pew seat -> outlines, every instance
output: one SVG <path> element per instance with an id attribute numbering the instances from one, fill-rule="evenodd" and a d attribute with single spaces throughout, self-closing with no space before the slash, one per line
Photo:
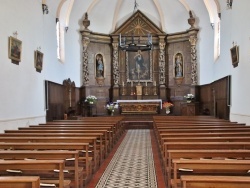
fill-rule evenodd
<path id="1" fill-rule="evenodd" d="M 0 187 L 3 188 L 40 188 L 40 177 L 38 176 L 3 176 L 1 177 L 0 178 Z"/>
<path id="2" fill-rule="evenodd" d="M 240 176 L 203 176 L 187 175 L 183 176 L 181 176 L 181 180 L 182 188 L 226 188 L 249 188 L 250 186 L 250 177 Z"/>

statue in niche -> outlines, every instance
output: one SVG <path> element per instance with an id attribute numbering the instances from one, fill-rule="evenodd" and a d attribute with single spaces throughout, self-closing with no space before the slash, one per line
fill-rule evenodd
<path id="1" fill-rule="evenodd" d="M 177 53 L 175 56 L 175 77 L 183 77 L 183 57 L 181 53 Z"/>
<path id="2" fill-rule="evenodd" d="M 104 65 L 103 58 L 102 54 L 97 54 L 96 57 L 96 77 L 104 77 Z"/>

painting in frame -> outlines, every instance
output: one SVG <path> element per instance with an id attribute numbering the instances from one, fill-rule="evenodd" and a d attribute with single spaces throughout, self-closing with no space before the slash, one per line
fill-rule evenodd
<path id="1" fill-rule="evenodd" d="M 19 62 L 21 61 L 22 47 L 22 41 L 18 40 L 18 39 L 11 36 L 9 38 L 9 48 L 8 52 L 9 58 L 13 60 L 14 61 Z"/>
<path id="2" fill-rule="evenodd" d="M 239 47 L 240 46 L 237 45 L 233 46 L 230 50 L 231 54 L 232 64 L 234 67 L 238 66 L 239 60 Z"/>
<path id="3" fill-rule="evenodd" d="M 127 82 L 152 82 L 152 51 L 140 51 L 140 50 L 136 52 L 126 52 L 126 68 L 127 78 Z"/>
<path id="4" fill-rule="evenodd" d="M 36 50 L 35 53 L 35 58 L 34 65 L 36 69 L 36 70 L 41 71 L 43 67 L 43 53 L 38 50 Z"/>

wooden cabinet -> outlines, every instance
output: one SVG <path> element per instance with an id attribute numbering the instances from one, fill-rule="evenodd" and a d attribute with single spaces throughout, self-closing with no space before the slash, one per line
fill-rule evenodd
<path id="1" fill-rule="evenodd" d="M 192 116 L 199 115 L 199 103 L 197 102 L 194 102 L 190 103 L 181 103 L 181 115 L 186 116 Z"/>

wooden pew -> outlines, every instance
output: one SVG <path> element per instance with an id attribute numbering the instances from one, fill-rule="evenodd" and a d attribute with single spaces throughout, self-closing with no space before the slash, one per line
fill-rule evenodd
<path id="1" fill-rule="evenodd" d="M 224 160 L 237 159 L 246 160 L 250 159 L 250 150 L 230 150 L 232 149 L 226 150 L 210 150 L 204 149 L 202 150 L 168 150 L 167 153 L 167 159 L 166 157 L 167 164 L 165 168 L 169 173 L 171 172 L 173 168 L 173 164 L 172 161 L 176 159 L 219 159 Z"/>
<path id="2" fill-rule="evenodd" d="M 82 126 L 76 125 L 72 126 L 62 125 L 46 125 L 42 126 L 37 126 L 23 127 L 19 127 L 18 130 L 73 130 L 71 131 L 76 130 L 90 132 L 99 132 L 98 130 L 100 130 L 100 132 L 106 131 L 107 131 L 109 136 L 108 136 L 111 147 L 111 149 L 114 145 L 117 138 L 118 140 L 118 137 L 115 131 L 114 131 L 112 126 L 103 127 L 97 126 Z"/>
<path id="3" fill-rule="evenodd" d="M 231 124 L 217 125 L 219 124 L 207 125 L 199 125 L 201 124 L 196 125 L 190 124 L 192 125 L 181 125 L 175 124 L 177 125 L 172 125 L 162 126 L 156 125 L 157 127 L 155 128 L 160 129 L 177 129 L 175 128 L 182 129 L 199 129 L 216 128 L 235 128 L 246 127 L 246 125 Z"/>
<path id="4" fill-rule="evenodd" d="M 41 137 L 73 137 L 71 138 L 80 137 L 78 138 L 83 137 L 83 138 L 90 137 L 92 138 L 95 137 L 97 138 L 97 150 L 101 151 L 100 152 L 100 157 L 101 163 L 103 159 L 104 161 L 104 155 L 107 155 L 107 141 L 104 140 L 103 135 L 102 133 L 42 133 L 44 132 L 36 133 L 27 133 L 20 132 L 16 133 L 5 133 L 1 134 L 0 132 L 0 138 L 3 137 L 36 137 L 34 136 Z"/>
<path id="5" fill-rule="evenodd" d="M 228 120 L 215 118 L 214 116 L 204 116 L 200 115 L 198 116 L 153 116 L 153 119 L 156 121 L 160 121 L 175 120 L 182 120 L 186 121 L 191 120 L 191 121 L 195 120 L 200 121 L 206 120 L 207 121 L 230 121 Z"/>
<path id="6" fill-rule="evenodd" d="M 159 135 L 158 142 L 160 145 L 161 148 L 162 146 L 163 140 L 166 138 L 173 138 L 190 137 L 190 138 L 197 137 L 245 137 L 249 136 L 249 132 L 228 132 L 222 133 L 224 132 L 215 133 L 206 132 L 202 133 L 162 133 Z"/>
<path id="7" fill-rule="evenodd" d="M 94 170 L 98 170 L 97 169 L 100 164 L 100 161 L 98 161 L 96 160 L 100 157 L 97 155 L 99 155 L 97 150 L 96 143 L 97 138 L 95 137 L 55 137 L 40 137 L 36 136 L 38 137 L 0 137 L 0 142 L 13 142 L 17 143 L 19 142 L 23 143 L 27 142 L 42 143 L 71 143 L 72 145 L 76 143 L 78 143 L 82 144 L 86 143 L 92 146 L 93 146 L 92 152 L 91 152 L 93 155 L 93 166 Z"/>
<path id="8" fill-rule="evenodd" d="M 60 188 L 69 188 L 70 180 L 64 180 L 64 176 L 65 162 L 64 160 L 33 160 L 29 161 L 25 160 L 2 160 L 4 161 L 0 161 L 0 174 L 8 174 L 8 171 L 13 170 L 17 170 L 21 172 L 22 174 L 26 174 L 25 172 L 34 174 L 39 173 L 41 179 L 41 183 L 45 182 L 46 183 L 58 184 Z M 54 169 L 58 169 L 59 171 L 59 181 L 57 180 L 48 180 L 48 178 L 44 178 L 46 180 L 43 180 L 43 175 L 42 177 L 40 173 L 40 172 L 45 171 L 53 171 Z"/>
<path id="9" fill-rule="evenodd" d="M 221 175 L 235 175 L 246 176 L 248 175 L 248 171 L 250 168 L 250 160 L 194 160 L 192 159 L 188 160 L 174 159 L 173 162 L 173 180 L 171 174 L 172 173 L 168 173 L 168 182 L 171 182 L 171 184 L 174 188 L 178 188 L 178 183 L 180 183 L 179 178 L 182 174 L 184 172 L 179 170 L 182 169 L 186 169 L 186 173 L 185 171 L 184 174 L 188 173 L 193 174 L 212 175 L 210 174 L 216 175 L 214 174 Z"/>
<path id="10" fill-rule="evenodd" d="M 110 132 L 116 137 L 123 134 L 124 131 L 119 128 L 118 126 L 111 124 L 104 124 L 92 122 L 93 123 L 75 123 L 71 122 L 73 123 L 50 123 L 35 125 L 31 125 L 28 127 L 62 127 L 60 128 L 67 127 L 74 127 L 85 128 L 87 130 L 94 130 L 92 129 L 98 130 L 98 129 L 102 130 L 106 130 Z"/>
<path id="11" fill-rule="evenodd" d="M 192 119 L 182 120 L 176 119 L 174 120 L 161 120 L 163 121 L 158 120 L 154 120 L 155 124 L 167 124 L 165 125 L 174 124 L 172 125 L 177 124 L 191 124 L 189 125 L 194 124 L 225 124 L 223 123 L 230 124 L 235 124 L 238 122 L 222 121 L 217 119 L 209 120 L 198 120 Z"/>
<path id="12" fill-rule="evenodd" d="M 198 129 L 194 128 L 195 129 L 177 129 L 179 128 L 171 129 L 158 129 L 158 131 L 160 134 L 163 133 L 185 133 L 183 132 L 189 133 L 187 132 L 193 133 L 210 132 L 228 132 L 245 131 L 249 131 L 250 133 L 250 127 L 246 126 L 245 127 L 233 128 L 213 128 L 201 129 L 203 128 Z"/>
<path id="13" fill-rule="evenodd" d="M 241 137 L 175 137 L 163 138 L 161 139 L 162 143 L 169 142 L 250 142 L 250 137 L 248 136 L 243 136 Z"/>
<path id="14" fill-rule="evenodd" d="M 10 134 L 15 133 L 13 134 L 20 133 L 28 133 L 33 134 L 42 133 L 59 134 L 63 136 L 64 135 L 74 134 L 76 136 L 80 136 L 80 135 L 84 136 L 88 136 L 103 135 L 101 138 L 104 145 L 104 157 L 106 157 L 108 153 L 111 149 L 110 140 L 112 140 L 111 137 L 106 130 L 66 130 L 56 129 L 52 130 L 42 129 L 36 130 L 30 129 L 32 130 L 26 129 L 24 130 L 5 130 L 5 133 Z M 99 140 L 96 141 L 99 142 Z"/>
<path id="15" fill-rule="evenodd" d="M 0 187 L 3 188 L 40 188 L 40 177 L 38 176 L 3 176 L 1 177 L 0 178 Z"/>
<path id="16" fill-rule="evenodd" d="M 222 149 L 224 150 L 219 150 L 211 149 L 213 150 L 204 149 L 202 150 L 168 150 L 167 153 L 168 167 L 171 167 L 171 163 L 173 159 L 182 159 L 180 158 L 189 159 L 205 159 L 209 158 L 210 159 L 214 158 L 227 159 L 233 158 L 234 159 L 250 159 L 250 150 L 240 150 L 242 149 L 237 150 L 227 149 L 228 150 Z"/>
<path id="17" fill-rule="evenodd" d="M 249 188 L 250 186 L 250 177 L 238 176 L 203 176 L 187 175 L 183 175 L 182 177 L 181 175 L 181 180 L 182 188 L 226 188 Z"/>
<path id="18" fill-rule="evenodd" d="M 92 132 L 93 133 L 102 134 L 103 136 L 103 143 L 104 141 L 105 151 L 104 156 L 106 157 L 108 153 L 111 149 L 111 141 L 112 139 L 111 134 L 108 133 L 107 130 L 71 130 L 53 129 L 55 130 L 40 129 L 36 130 L 32 129 L 27 129 L 23 130 L 5 130 L 5 133 L 32 133 L 36 134 L 45 133 L 54 133 L 58 134 L 58 133 L 63 135 L 63 134 L 67 133 L 74 134 L 74 136 L 80 136 L 81 133 L 84 137 L 86 135 L 92 136 L 91 135 L 93 136 Z M 99 140 L 96 141 L 99 142 Z M 100 141 L 101 143 L 101 140 Z"/>
<path id="19" fill-rule="evenodd" d="M 202 136 L 206 136 L 204 137 L 208 136 L 223 137 L 228 137 L 228 136 L 232 137 L 247 136 L 249 135 L 249 132 L 240 132 L 236 131 L 238 132 L 226 132 L 212 133 L 208 132 L 200 133 L 161 133 L 160 135 L 162 138 L 167 137 L 189 137 Z"/>
<path id="20" fill-rule="evenodd" d="M 117 136 L 121 136 L 124 132 L 125 130 L 124 126 L 118 125 L 114 123 L 104 122 L 48 122 L 45 124 L 40 124 L 37 126 L 63 126 L 86 127 L 99 127 L 99 129 L 104 129 L 102 128 L 110 127 L 113 132 L 115 133 L 113 133 L 117 138 Z M 28 127 L 34 127 L 38 125 L 36 125 L 31 125 Z"/>
<path id="21" fill-rule="evenodd" d="M 86 181 L 91 178 L 92 173 L 91 164 L 91 160 L 89 156 L 89 144 L 87 143 L 73 143 L 75 144 L 69 143 L 0 143 L 0 149 L 5 150 L 2 152 L 5 152 L 7 150 L 37 150 L 41 151 L 46 150 L 73 150 L 83 152 L 84 150 L 85 154 L 85 157 L 80 157 L 79 163 L 81 164 L 81 167 L 85 167 L 85 171 L 86 175 L 85 180 Z"/>
<path id="22" fill-rule="evenodd" d="M 167 151 L 170 150 L 183 150 L 187 149 L 194 150 L 199 150 L 208 149 L 206 150 L 213 149 L 217 150 L 228 149 L 236 150 L 241 149 L 250 149 L 250 142 L 165 142 L 163 145 L 163 154 L 165 159 L 167 156 Z"/>
<path id="23" fill-rule="evenodd" d="M 66 165 L 65 170 L 69 170 L 68 177 L 71 178 L 75 188 L 79 188 L 79 187 L 83 188 L 83 169 L 80 170 L 79 165 L 79 151 L 59 150 L 48 150 L 44 151 L 26 150 L 0 150 L 0 158 L 6 160 L 23 160 L 27 159 L 36 160 L 65 160 L 65 162 L 69 159 L 74 159 L 74 165 L 73 169 L 71 168 L 67 168 L 67 166 Z M 73 174 L 71 171 L 73 170 Z M 73 180 L 72 178 L 71 176 L 73 176 Z M 80 173 L 80 178 L 79 176 Z"/>

